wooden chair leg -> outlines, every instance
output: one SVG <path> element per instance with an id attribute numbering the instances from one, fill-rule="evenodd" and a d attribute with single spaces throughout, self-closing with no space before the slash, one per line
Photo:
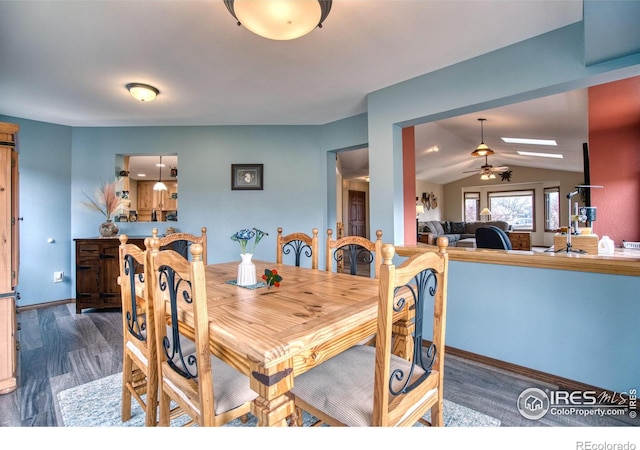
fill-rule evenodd
<path id="1" fill-rule="evenodd" d="M 149 371 L 149 375 L 147 378 L 146 401 L 146 415 L 145 426 L 157 426 L 158 402 L 158 386 L 157 373 L 153 373 L 153 371 Z"/>
<path id="2" fill-rule="evenodd" d="M 444 426 L 443 414 L 442 407 L 441 408 L 442 404 L 439 400 L 431 409 L 431 426 L 435 427 L 439 427 Z"/>
<path id="3" fill-rule="evenodd" d="M 133 364 L 131 358 L 125 354 L 123 361 L 123 368 L 122 391 L 122 403 L 121 418 L 123 422 L 125 422 L 131 419 L 131 407 L 132 395 L 128 387 L 132 381 L 132 376 Z"/>
<path id="4" fill-rule="evenodd" d="M 159 402 L 159 421 L 158 425 L 166 427 L 170 425 L 170 400 L 168 395 L 161 390 L 160 389 Z"/>

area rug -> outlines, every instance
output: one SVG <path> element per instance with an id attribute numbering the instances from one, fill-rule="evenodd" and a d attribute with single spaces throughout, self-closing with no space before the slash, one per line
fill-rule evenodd
<path id="1" fill-rule="evenodd" d="M 62 391 L 57 396 L 64 427 L 144 427 L 144 413 L 136 401 L 132 400 L 132 418 L 124 424 L 121 420 L 121 386 L 122 374 L 119 373 Z M 443 415 L 446 427 L 493 427 L 500 426 L 499 420 L 445 399 Z M 238 419 L 230 422 L 224 426 L 237 427 L 256 427 L 257 419 L 249 414 L 249 421 L 244 424 Z M 317 420 L 306 412 L 304 418 L 304 426 L 308 426 Z M 180 426 L 185 422 L 179 418 L 172 422 L 172 426 Z M 429 411 L 424 417 L 428 420 L 430 416 Z"/>

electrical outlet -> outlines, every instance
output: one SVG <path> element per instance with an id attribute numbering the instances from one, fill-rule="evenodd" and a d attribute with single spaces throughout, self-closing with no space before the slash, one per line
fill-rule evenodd
<path id="1" fill-rule="evenodd" d="M 54 280 L 53 278 L 54 283 L 58 283 L 63 281 L 64 277 L 64 272 L 60 271 L 58 272 L 54 272 Z"/>

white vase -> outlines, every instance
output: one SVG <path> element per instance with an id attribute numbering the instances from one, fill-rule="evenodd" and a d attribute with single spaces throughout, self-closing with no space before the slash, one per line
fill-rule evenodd
<path id="1" fill-rule="evenodd" d="M 252 259 L 253 254 L 246 253 L 240 255 L 242 262 L 238 265 L 237 278 L 237 285 L 242 286 L 248 286 L 256 284 L 256 269 Z"/>

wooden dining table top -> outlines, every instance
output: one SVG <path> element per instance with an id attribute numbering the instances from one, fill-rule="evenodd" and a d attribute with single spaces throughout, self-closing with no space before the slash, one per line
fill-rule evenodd
<path id="1" fill-rule="evenodd" d="M 364 277 L 259 261 L 255 261 L 258 283 L 266 269 L 276 270 L 282 278 L 279 287 L 261 287 L 253 289 L 233 285 L 228 282 L 236 279 L 238 262 L 219 263 L 206 266 L 207 295 L 212 347 L 222 354 L 226 349 L 266 367 L 276 365 L 300 353 L 331 341 L 364 323 L 374 321 L 377 313 L 378 280 Z"/>

